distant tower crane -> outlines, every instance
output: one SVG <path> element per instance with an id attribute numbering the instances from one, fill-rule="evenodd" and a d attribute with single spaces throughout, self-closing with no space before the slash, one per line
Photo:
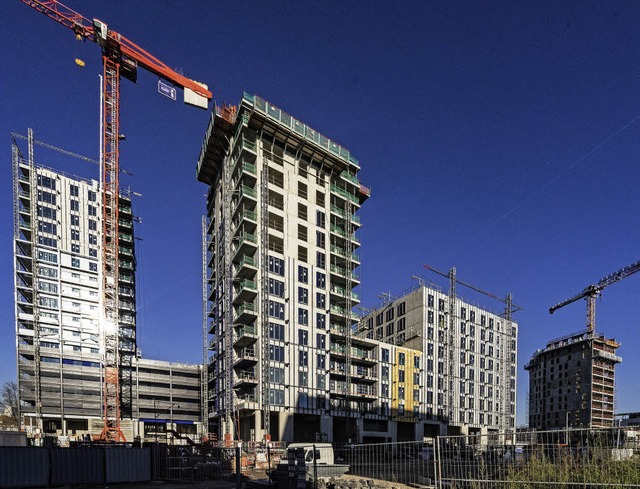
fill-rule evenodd
<path id="1" fill-rule="evenodd" d="M 587 304 L 587 330 L 592 333 L 595 329 L 596 320 L 595 311 L 595 300 L 600 294 L 602 290 L 608 286 L 640 271 L 640 261 L 637 261 L 601 279 L 598 283 L 590 285 L 585 288 L 578 294 L 568 299 L 553 306 L 549 310 L 551 315 L 557 310 L 582 298 L 586 298 Z"/>
<path id="2" fill-rule="evenodd" d="M 121 76 L 135 83 L 139 66 L 180 88 L 184 89 L 184 102 L 205 109 L 213 96 L 205 85 L 189 79 L 178 73 L 137 45 L 118 33 L 109 29 L 105 23 L 96 19 L 90 20 L 55 0 L 21 0 L 22 2 L 73 31 L 77 40 L 92 40 L 101 46 L 104 72 L 102 101 L 101 182 L 103 227 L 102 232 L 102 248 L 103 312 L 102 325 L 105 353 L 104 361 L 103 410 L 104 427 L 100 437 L 105 441 L 126 441 L 120 428 L 120 418 L 119 370 L 120 366 L 118 328 L 119 317 L 118 308 L 118 254 L 119 144 L 120 81 Z M 164 89 L 175 99 L 175 88 L 165 84 Z"/>

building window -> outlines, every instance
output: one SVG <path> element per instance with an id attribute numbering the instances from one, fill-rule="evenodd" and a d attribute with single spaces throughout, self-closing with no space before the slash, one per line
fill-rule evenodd
<path id="1" fill-rule="evenodd" d="M 269 293 L 276 296 L 280 297 L 284 297 L 284 290 L 285 286 L 284 282 L 271 278 L 269 278 Z"/>
<path id="2" fill-rule="evenodd" d="M 400 400 L 404 400 L 405 398 L 405 388 L 403 387 L 398 387 L 398 399 Z M 399 405 L 399 407 L 401 406 L 403 405 Z M 400 412 L 399 413 L 400 415 Z"/>
<path id="3" fill-rule="evenodd" d="M 300 198 L 307 199 L 308 195 L 307 189 L 307 185 L 301 182 L 298 182 L 298 195 Z"/>
<path id="4" fill-rule="evenodd" d="M 405 382 L 405 370 L 401 369 L 399 370 L 398 371 L 398 382 L 403 383 Z"/>
<path id="5" fill-rule="evenodd" d="M 89 251 L 89 256 L 97 258 L 98 254 L 98 250 L 93 248 L 90 248 Z"/>
<path id="6" fill-rule="evenodd" d="M 80 268 L 80 259 L 76 258 L 71 258 L 71 266 L 75 268 Z"/>
<path id="7" fill-rule="evenodd" d="M 325 349 L 326 347 L 326 335 L 319 333 L 317 333 L 316 338 L 316 347 L 319 349 Z"/>
<path id="8" fill-rule="evenodd" d="M 285 272 L 285 264 L 283 259 L 277 258 L 269 255 L 269 272 L 282 276 L 284 276 Z"/>
<path id="9" fill-rule="evenodd" d="M 326 298 L 325 294 L 321 293 L 316 293 L 316 307 L 320 308 L 321 309 L 325 309 L 326 307 Z"/>
<path id="10" fill-rule="evenodd" d="M 324 390 L 326 387 L 326 378 L 324 374 L 318 372 L 317 377 L 317 386 L 316 384 L 317 389 Z M 322 367 L 317 367 L 320 368 Z"/>
<path id="11" fill-rule="evenodd" d="M 284 398 L 285 400 L 285 395 L 284 390 L 278 389 L 270 389 L 269 392 L 269 401 L 271 405 L 284 405 L 285 403 Z"/>
<path id="12" fill-rule="evenodd" d="M 299 282 L 307 284 L 308 282 L 308 268 L 304 266 L 300 265 L 298 267 L 298 280 Z"/>
<path id="13" fill-rule="evenodd" d="M 284 370 L 283 368 L 273 367 L 269 367 L 269 379 L 270 383 L 283 384 L 285 379 Z"/>
<path id="14" fill-rule="evenodd" d="M 274 301 L 269 301 L 269 316 L 283 320 L 284 320 L 284 304 Z"/>
<path id="15" fill-rule="evenodd" d="M 308 260 L 307 255 L 307 250 L 308 249 L 303 246 L 298 246 L 298 261 L 300 261 L 306 264 Z"/>
<path id="16" fill-rule="evenodd" d="M 306 387 L 308 384 L 308 372 L 304 371 L 299 371 L 298 374 L 298 385 L 302 387 Z"/>
<path id="17" fill-rule="evenodd" d="M 386 321 L 390 321 L 394 319 L 394 308 L 391 308 L 386 311 Z"/>
<path id="18" fill-rule="evenodd" d="M 406 365 L 405 364 L 405 353 L 399 352 L 398 355 L 398 364 L 402 366 Z"/>
<path id="19" fill-rule="evenodd" d="M 71 196 L 78 197 L 79 195 L 79 187 L 76 185 L 71 184 L 69 187 L 69 192 Z"/>
<path id="20" fill-rule="evenodd" d="M 80 220 L 79 216 L 75 215 L 70 215 L 70 225 L 73 226 L 79 226 L 80 224 Z"/>
<path id="21" fill-rule="evenodd" d="M 97 263 L 91 262 L 89 264 L 89 270 L 92 271 L 97 272 Z"/>
<path id="22" fill-rule="evenodd" d="M 72 211 L 79 212 L 80 208 L 79 207 L 79 201 L 75 200 L 76 199 L 71 199 L 70 202 L 70 210 Z"/>
<path id="23" fill-rule="evenodd" d="M 307 206 L 304 205 L 300 203 L 298 203 L 298 218 L 305 221 L 307 220 Z"/>
<path id="24" fill-rule="evenodd" d="M 394 334 L 394 323 L 392 322 L 386 325 L 386 335 L 389 336 Z"/>
<path id="25" fill-rule="evenodd" d="M 381 369 L 381 376 L 382 380 L 389 380 L 389 367 L 387 366 L 382 366 Z"/>
<path id="26" fill-rule="evenodd" d="M 300 367 L 304 367 L 308 366 L 308 353 L 307 351 L 299 350 L 298 353 L 298 364 Z"/>
<path id="27" fill-rule="evenodd" d="M 56 182 L 53 178 L 42 175 L 38 175 L 37 178 L 37 184 L 43 187 L 50 188 L 48 189 L 56 190 Z"/>
<path id="28" fill-rule="evenodd" d="M 38 230 L 41 232 L 52 234 L 57 234 L 57 225 L 53 223 L 41 221 L 39 221 L 38 224 Z"/>
<path id="29" fill-rule="evenodd" d="M 93 234 L 89 234 L 88 236 L 88 240 L 90 245 L 97 245 L 97 236 Z"/>
<path id="30" fill-rule="evenodd" d="M 316 327 L 319 329 L 325 329 L 326 327 L 326 317 L 325 315 L 321 313 L 317 313 L 316 316 Z"/>
<path id="31" fill-rule="evenodd" d="M 78 241 L 80 238 L 79 230 L 71 229 L 70 233 L 71 239 L 72 240 Z"/>
<path id="32" fill-rule="evenodd" d="M 316 286 L 324 289 L 326 285 L 326 277 L 324 273 L 320 272 L 316 272 Z"/>
<path id="33" fill-rule="evenodd" d="M 385 348 L 382 348 L 381 351 L 381 361 L 387 363 L 389 363 L 389 349 Z"/>
<path id="34" fill-rule="evenodd" d="M 321 252 L 317 252 L 317 267 L 323 269 L 326 267 L 326 258 L 325 253 Z"/>
<path id="35" fill-rule="evenodd" d="M 324 248 L 325 246 L 325 235 L 324 233 L 320 231 L 316 231 L 316 246 L 320 248 Z"/>
<path id="36" fill-rule="evenodd" d="M 324 212 L 318 210 L 317 212 L 316 210 L 316 225 L 319 227 L 324 228 L 325 226 L 325 216 Z"/>
<path id="37" fill-rule="evenodd" d="M 397 305 L 397 316 L 401 316 L 405 314 L 406 312 L 406 304 L 404 301 Z"/>
<path id="38" fill-rule="evenodd" d="M 57 203 L 57 199 L 55 194 L 49 192 L 43 191 L 38 191 L 38 201 L 54 205 L 58 204 Z"/>
<path id="39" fill-rule="evenodd" d="M 303 329 L 299 329 L 298 332 L 298 344 L 301 345 L 308 345 L 308 331 Z"/>
<path id="40" fill-rule="evenodd" d="M 281 362 L 284 362 L 284 346 L 270 345 L 269 350 L 269 355 L 270 360 Z"/>
<path id="41" fill-rule="evenodd" d="M 276 340 L 284 341 L 284 325 L 279 324 L 275 323 L 269 323 L 269 337 Z"/>
<path id="42" fill-rule="evenodd" d="M 304 287 L 298 287 L 298 302 L 302 304 L 308 304 L 308 289 Z"/>
<path id="43" fill-rule="evenodd" d="M 89 230 L 93 231 L 97 231 L 97 221 L 95 220 L 89 219 L 88 222 L 88 226 Z M 71 216 L 74 217 L 78 217 L 76 216 Z"/>
<path id="44" fill-rule="evenodd" d="M 299 308 L 298 311 L 298 324 L 300 325 L 307 326 L 308 324 L 308 312 L 307 310 L 303 308 Z"/>
<path id="45" fill-rule="evenodd" d="M 95 206 L 89 205 L 88 206 L 88 215 L 91 216 L 97 216 L 97 209 Z"/>

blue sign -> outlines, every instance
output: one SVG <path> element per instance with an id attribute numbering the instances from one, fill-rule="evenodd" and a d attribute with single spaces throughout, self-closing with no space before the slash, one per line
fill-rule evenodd
<path id="1" fill-rule="evenodd" d="M 158 80 L 158 92 L 163 95 L 175 101 L 176 99 L 176 88 L 167 83 L 162 80 Z"/>

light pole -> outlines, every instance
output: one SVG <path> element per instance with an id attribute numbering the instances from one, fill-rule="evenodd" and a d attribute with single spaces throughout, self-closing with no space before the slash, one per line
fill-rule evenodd
<path id="1" fill-rule="evenodd" d="M 155 398 L 153 402 L 154 410 L 154 420 L 155 440 L 156 444 L 158 441 L 158 415 L 160 414 L 157 409 L 157 404 L 158 402 Z M 180 405 L 170 401 L 159 401 L 162 402 L 170 402 L 169 406 L 164 410 L 160 413 L 164 413 L 171 410 L 170 419 L 171 426 L 173 429 L 173 411 L 172 409 L 175 405 L 178 409 Z M 166 421 L 165 423 L 165 431 L 166 429 Z"/>

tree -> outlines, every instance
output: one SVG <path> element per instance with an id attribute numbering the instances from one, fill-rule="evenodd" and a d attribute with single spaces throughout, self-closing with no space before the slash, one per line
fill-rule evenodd
<path id="1" fill-rule="evenodd" d="M 18 427 L 18 387 L 16 382 L 5 382 L 0 389 L 0 415 L 4 424 L 8 426 Z"/>

